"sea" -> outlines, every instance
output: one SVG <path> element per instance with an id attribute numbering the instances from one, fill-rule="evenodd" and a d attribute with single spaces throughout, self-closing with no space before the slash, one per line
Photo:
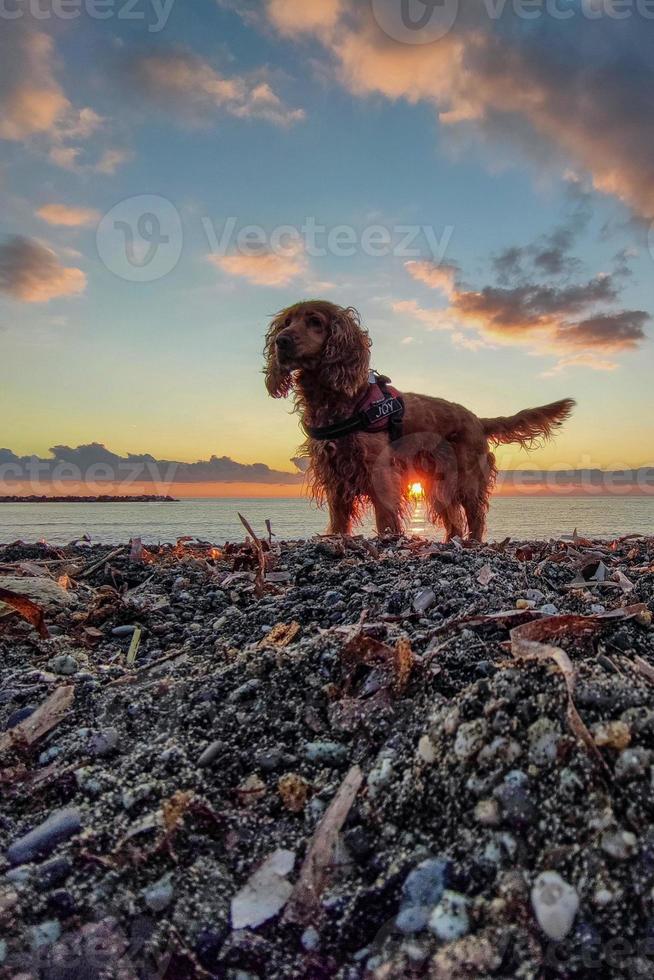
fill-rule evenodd
<path id="1" fill-rule="evenodd" d="M 233 498 L 204 499 L 151 503 L 33 503 L 0 505 L 0 543 L 42 541 L 55 545 L 63 545 L 87 536 L 93 543 L 124 543 L 135 536 L 150 544 L 173 542 L 186 535 L 218 545 L 243 539 L 245 532 L 238 515 L 244 515 L 256 533 L 266 534 L 266 520 L 270 520 L 273 532 L 278 539 L 306 538 L 326 531 L 327 513 L 305 498 Z M 559 538 L 572 535 L 575 530 L 582 536 L 611 539 L 628 534 L 654 534 L 654 497 L 603 496 L 573 497 L 518 497 L 498 496 L 491 501 L 487 540 L 503 540 L 508 537 L 518 540 Z M 442 540 L 442 530 L 427 522 L 423 503 L 418 501 L 411 516 L 409 530 L 410 534 L 436 540 Z M 371 514 L 359 527 L 359 533 L 371 535 L 375 532 Z"/>

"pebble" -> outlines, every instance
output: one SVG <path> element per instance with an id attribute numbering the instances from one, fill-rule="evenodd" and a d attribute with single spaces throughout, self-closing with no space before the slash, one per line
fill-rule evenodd
<path id="1" fill-rule="evenodd" d="M 117 750 L 120 742 L 120 734 L 116 728 L 108 728 L 93 735 L 89 741 L 87 746 L 87 750 L 90 755 L 99 758 L 107 757 Z"/>
<path id="2" fill-rule="evenodd" d="M 231 704 L 253 699 L 263 684 L 259 678 L 251 678 L 236 688 L 229 696 L 228 700 Z"/>
<path id="3" fill-rule="evenodd" d="M 118 638 L 124 638 L 132 636 L 137 626 L 131 625 L 122 625 L 112 629 L 111 635 Z"/>
<path id="4" fill-rule="evenodd" d="M 417 754 L 425 763 L 432 764 L 436 759 L 436 752 L 435 747 L 429 736 L 425 734 L 419 740 L 417 748 Z"/>
<path id="5" fill-rule="evenodd" d="M 453 872 L 453 864 L 448 858 L 428 858 L 418 864 L 408 875 L 404 882 L 402 890 L 402 907 L 417 906 L 427 906 L 432 907 L 438 903 L 442 897 L 445 889 L 449 883 Z"/>
<path id="6" fill-rule="evenodd" d="M 215 740 L 206 747 L 200 756 L 197 762 L 198 767 L 203 768 L 207 767 L 213 763 L 215 759 L 227 749 L 226 743 L 221 740 Z"/>
<path id="7" fill-rule="evenodd" d="M 152 911 L 157 912 L 162 911 L 170 905 L 173 900 L 174 894 L 173 875 L 169 872 L 153 884 L 143 889 L 142 893 L 145 903 Z"/>
<path id="8" fill-rule="evenodd" d="M 42 889 L 49 889 L 61 884 L 68 878 L 72 871 L 72 863 L 68 858 L 64 857 L 55 858 L 41 866 L 38 870 L 38 878 L 39 884 Z"/>
<path id="9" fill-rule="evenodd" d="M 648 750 L 642 747 L 633 747 L 622 750 L 615 764 L 614 774 L 616 778 L 622 781 L 626 781 L 638 778 L 646 774 L 651 763 L 652 759 L 652 753 Z"/>
<path id="10" fill-rule="evenodd" d="M 378 758 L 367 779 L 368 791 L 372 797 L 376 796 L 380 790 L 390 782 L 393 774 L 393 756 L 387 752 L 383 752 Z"/>
<path id="11" fill-rule="evenodd" d="M 144 783 L 130 789 L 125 789 L 122 794 L 122 806 L 128 811 L 132 809 L 140 803 L 151 796 L 154 790 L 154 784 L 150 783 Z"/>
<path id="12" fill-rule="evenodd" d="M 58 675 L 67 676 L 71 676 L 78 672 L 79 666 L 78 661 L 71 655 L 64 654 L 53 657 L 47 664 L 49 670 Z"/>
<path id="13" fill-rule="evenodd" d="M 612 721 L 608 722 L 601 722 L 592 726 L 591 733 L 595 744 L 600 747 L 608 747 L 618 749 L 623 749 L 630 745 L 631 739 L 631 730 L 629 725 L 623 721 Z"/>
<path id="14" fill-rule="evenodd" d="M 316 741 L 305 744 L 305 755 L 308 760 L 326 766 L 338 767 L 346 763 L 350 752 L 349 748 L 339 743 L 327 741 Z"/>
<path id="15" fill-rule="evenodd" d="M 11 865 L 23 864 L 34 860 L 38 857 L 49 854 L 57 845 L 67 840 L 80 832 L 82 826 L 80 810 L 72 808 L 67 808 L 54 813 L 45 821 L 10 846 L 7 851 L 7 859 Z"/>
<path id="16" fill-rule="evenodd" d="M 418 593 L 413 602 L 414 611 L 419 614 L 422 614 L 432 607 L 436 601 L 436 596 L 434 592 L 431 588 L 427 588 Z"/>
<path id="17" fill-rule="evenodd" d="M 14 728 L 23 721 L 30 717 L 36 709 L 36 706 L 28 705 L 13 712 L 8 718 L 5 726 L 5 730 L 8 731 Z"/>
<path id="18" fill-rule="evenodd" d="M 536 605 L 536 601 L 522 598 L 516 601 L 516 608 L 521 610 L 525 610 L 534 609 Z"/>
<path id="19" fill-rule="evenodd" d="M 34 950 L 49 946 L 57 942 L 61 936 L 62 932 L 61 924 L 56 920 L 50 920 L 31 927 L 29 930 L 30 944 Z"/>
<path id="20" fill-rule="evenodd" d="M 557 723 L 546 717 L 541 717 L 528 728 L 528 736 L 530 744 L 529 754 L 530 760 L 539 766 L 546 766 L 556 761 L 561 733 L 560 728 Z"/>
<path id="21" fill-rule="evenodd" d="M 308 951 L 314 951 L 319 948 L 320 940 L 319 933 L 314 927 L 310 926 L 302 933 L 301 939 L 301 943 L 304 949 Z"/>
<path id="22" fill-rule="evenodd" d="M 454 744 L 454 752 L 458 759 L 462 761 L 468 761 L 474 757 L 484 744 L 488 734 L 488 727 L 487 723 L 484 719 L 480 718 L 460 725 L 458 729 Z"/>
<path id="23" fill-rule="evenodd" d="M 524 773 L 514 770 L 506 776 L 504 781 L 493 792 L 494 797 L 498 800 L 502 808 L 504 817 L 510 826 L 517 829 L 524 829 L 535 821 L 537 814 L 537 810 L 528 793 L 528 784 Z"/>
<path id="24" fill-rule="evenodd" d="M 497 826 L 500 821 L 500 815 L 498 803 L 492 798 L 479 800 L 475 807 L 474 815 L 476 822 L 484 826 Z"/>
<path id="25" fill-rule="evenodd" d="M 0 964 L 4 963 L 7 956 L 8 949 L 7 944 L 5 940 L 0 940 Z"/>
<path id="26" fill-rule="evenodd" d="M 552 616 L 558 615 L 559 610 L 558 610 L 557 606 L 551 603 L 547 603 L 542 605 L 539 610 L 543 615 Z"/>
<path id="27" fill-rule="evenodd" d="M 601 847 L 603 851 L 613 859 L 622 861 L 627 860 L 635 855 L 638 850 L 638 840 L 635 834 L 629 831 L 621 830 L 607 831 L 602 835 L 601 842 Z"/>
<path id="28" fill-rule="evenodd" d="M 579 906 L 579 897 L 575 889 L 555 871 L 544 871 L 536 878 L 531 893 L 532 904 L 536 918 L 543 932 L 552 940 L 559 941 L 567 936 L 573 925 Z"/>
<path id="29" fill-rule="evenodd" d="M 443 894 L 442 899 L 431 914 L 428 923 L 430 931 L 440 939 L 447 942 L 463 937 L 469 932 L 470 926 L 467 908 L 468 900 L 465 896 L 453 891 L 446 890 Z"/>

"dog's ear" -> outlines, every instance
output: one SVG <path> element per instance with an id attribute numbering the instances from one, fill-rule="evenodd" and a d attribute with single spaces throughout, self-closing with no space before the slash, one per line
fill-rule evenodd
<path id="1" fill-rule="evenodd" d="M 283 310 L 272 320 L 266 335 L 264 352 L 265 360 L 265 366 L 264 370 L 266 387 L 269 394 L 275 398 L 287 397 L 292 387 L 292 376 L 290 371 L 281 368 L 277 355 L 276 338 L 279 333 L 284 327 L 287 316 L 287 311 Z"/>
<path id="2" fill-rule="evenodd" d="M 371 341 L 366 330 L 361 327 L 360 316 L 355 308 L 336 308 L 331 318 L 330 335 L 326 345 L 323 365 L 333 386 L 348 395 L 353 396 L 358 392 L 367 379 L 369 370 Z"/>

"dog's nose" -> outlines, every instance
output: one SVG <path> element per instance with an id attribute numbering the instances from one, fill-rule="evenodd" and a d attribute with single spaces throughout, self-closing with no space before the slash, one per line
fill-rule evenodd
<path id="1" fill-rule="evenodd" d="M 292 353 L 294 345 L 293 339 L 289 335 L 281 334 L 276 340 L 276 344 L 279 352 L 287 355 Z"/>

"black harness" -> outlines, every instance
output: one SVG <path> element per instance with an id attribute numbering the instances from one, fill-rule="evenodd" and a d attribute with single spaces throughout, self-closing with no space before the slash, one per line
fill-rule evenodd
<path id="1" fill-rule="evenodd" d="M 405 407 L 404 400 L 396 389 L 390 385 L 390 381 L 388 377 L 371 372 L 368 390 L 357 406 L 355 413 L 350 417 L 325 426 L 317 427 L 305 425 L 305 430 L 310 437 L 317 440 L 334 440 L 358 432 L 369 432 L 388 431 L 390 442 L 402 437 Z"/>

